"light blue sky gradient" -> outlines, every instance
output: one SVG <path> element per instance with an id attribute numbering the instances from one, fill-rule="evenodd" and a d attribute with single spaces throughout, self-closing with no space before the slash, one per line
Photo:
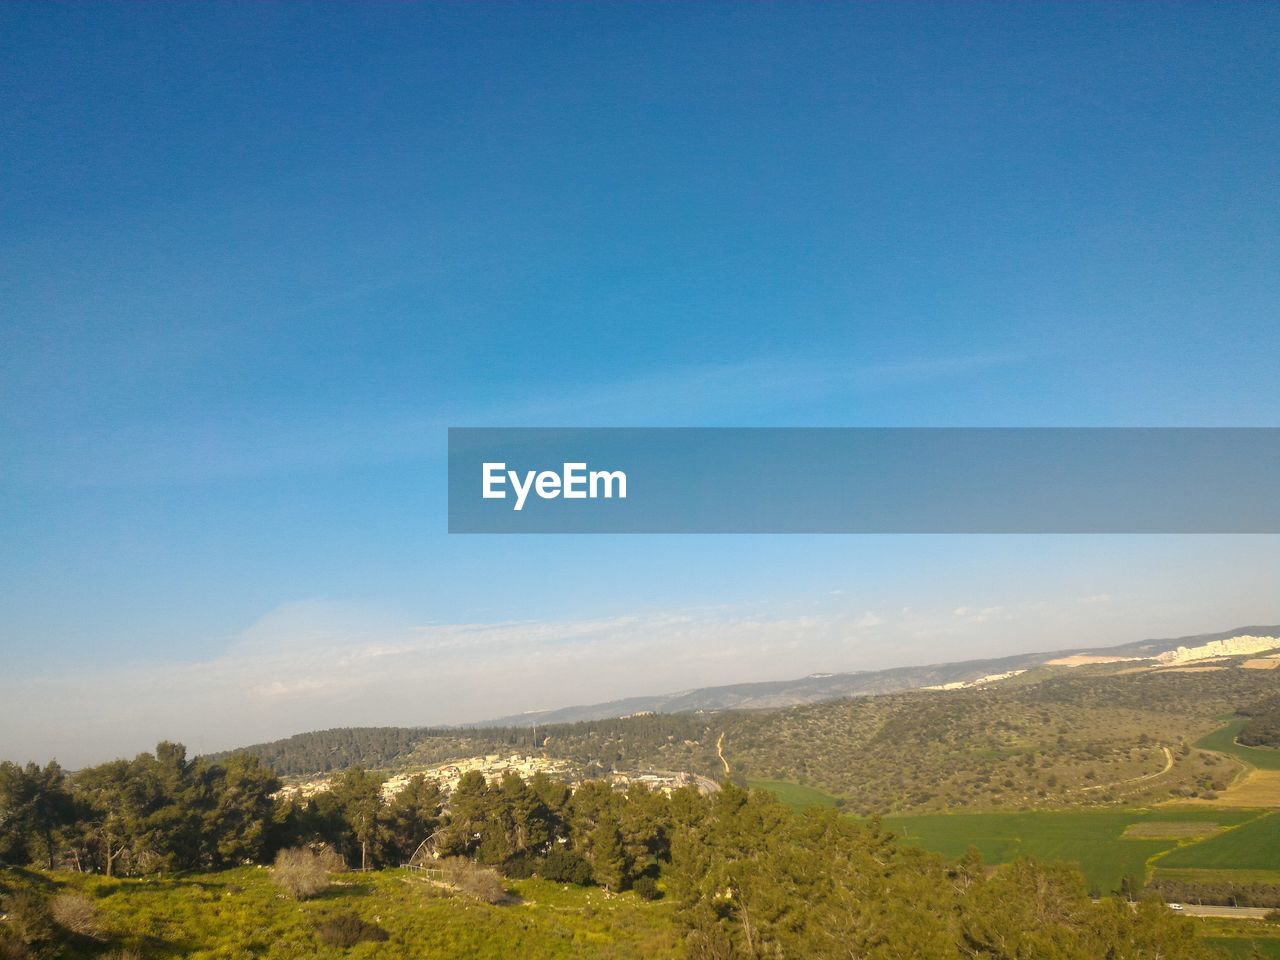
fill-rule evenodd
<path id="1" fill-rule="evenodd" d="M 659 5 L 350 6 L 5 4 L 0 10 L 0 634 L 7 712 L 0 712 L 0 754 L 91 758 L 176 735 L 213 747 L 320 723 L 461 721 L 574 699 L 808 671 L 1047 646 L 1066 637 L 1105 641 L 1280 621 L 1280 565 L 1275 538 L 448 538 L 443 448 L 448 425 L 806 425 L 1277 425 L 1276 357 L 1280 355 L 1280 9 L 1272 5 Z M 456 666 L 493 682 L 391 709 L 375 675 L 352 697 L 262 710 L 235 700 L 236 728 L 136 693 L 128 714 L 86 685 L 87 709 L 108 732 L 92 744 L 22 718 L 83 675 L 223 664 L 225 706 L 250 670 L 303 674 L 310 668 L 300 608 L 327 622 L 333 650 L 434 625 L 534 624 L 526 631 L 502 629 Z M 690 662 L 674 677 L 646 656 L 591 659 L 555 689 L 513 686 L 540 640 L 584 619 L 644 618 L 714 608 L 683 647 L 731 653 L 742 637 L 719 628 L 764 604 L 777 634 L 780 609 L 825 618 L 798 655 Z M 843 618 L 879 618 L 856 649 L 830 646 Z M 243 654 L 265 622 L 294 660 Z M 954 611 L 999 608 L 1024 618 L 976 625 Z"/>

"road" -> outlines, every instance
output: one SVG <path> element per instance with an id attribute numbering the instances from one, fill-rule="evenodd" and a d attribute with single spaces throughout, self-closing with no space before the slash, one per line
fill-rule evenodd
<path id="1" fill-rule="evenodd" d="M 1188 904 L 1183 904 L 1183 909 L 1176 912 L 1186 915 L 1200 917 L 1217 917 L 1243 919 L 1261 919 L 1269 912 L 1269 908 L 1216 906 Z"/>

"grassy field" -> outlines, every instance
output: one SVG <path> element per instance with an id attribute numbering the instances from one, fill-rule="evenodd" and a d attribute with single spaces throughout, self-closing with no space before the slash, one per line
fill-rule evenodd
<path id="1" fill-rule="evenodd" d="M 1228 754 L 1246 762 L 1261 770 L 1280 771 L 1280 750 L 1263 747 L 1253 747 L 1242 745 L 1236 742 L 1235 738 L 1247 721 L 1238 719 L 1214 731 L 1197 741 L 1195 745 L 1199 749 L 1215 751 Z"/>
<path id="2" fill-rule="evenodd" d="M 1150 860 L 1169 851 L 1188 852 L 1201 845 L 1215 843 L 1239 831 L 1231 830 L 1198 842 L 1174 837 L 1133 838 L 1124 835 L 1135 824 L 1183 824 L 1235 826 L 1260 818 L 1258 811 L 1181 806 L 1160 808 L 923 815 L 885 818 L 885 824 L 909 842 L 952 858 L 961 856 L 971 846 L 976 847 L 988 863 L 1006 863 L 1023 856 L 1078 863 L 1090 887 L 1101 894 L 1118 889 L 1124 876 L 1145 878 Z M 1159 861 L 1163 867 L 1168 858 Z"/>
<path id="3" fill-rule="evenodd" d="M 1204 937 L 1205 941 L 1217 949 L 1227 958 L 1243 960 L 1254 960 L 1259 957 L 1265 960 L 1280 960 L 1280 938 L 1260 937 L 1256 934 L 1243 933 L 1238 937 Z"/>
<path id="4" fill-rule="evenodd" d="M 503 958 L 517 956 L 564 958 L 590 956 L 615 960 L 678 957 L 678 938 L 670 902 L 646 902 L 629 893 L 611 897 L 597 888 L 568 887 L 536 880 L 510 882 L 513 903 L 495 906 L 447 894 L 405 870 L 343 875 L 341 883 L 317 899 L 299 903 L 283 897 L 262 868 L 243 868 L 195 877 L 118 880 L 69 874 L 50 875 L 48 882 L 63 891 L 83 891 L 96 906 L 110 943 L 139 951 L 143 958 L 188 958 L 210 960 L 226 958 L 377 957 L 387 960 L 434 957 Z M 390 939 L 381 943 L 362 943 L 348 949 L 324 945 L 317 931 L 324 919 L 353 912 L 384 930 Z M 98 956 L 104 947 L 85 941 L 59 954 L 69 960 Z"/>
<path id="5" fill-rule="evenodd" d="M 782 781 L 762 780 L 747 780 L 749 788 L 769 791 L 780 801 L 798 810 L 813 807 L 837 807 L 837 799 L 824 791 L 804 785 Z"/>
<path id="6" fill-rule="evenodd" d="M 196 876 L 117 880 L 68 874 L 23 873 L 21 885 L 43 887 L 46 893 L 76 892 L 85 894 L 96 906 L 102 933 L 98 939 L 75 938 L 56 952 L 61 960 L 101 960 L 104 951 L 127 950 L 142 960 L 222 960 L 328 958 L 396 960 L 455 957 L 477 960 L 513 957 L 673 960 L 684 955 L 672 903 L 647 903 L 629 894 L 610 896 L 601 891 L 537 881 L 510 882 L 511 903 L 495 907 L 441 892 L 407 871 L 393 870 L 341 877 L 332 889 L 314 900 L 299 902 L 284 897 L 270 881 L 267 870 L 252 867 Z M 1280 958 L 1280 924 L 1212 918 L 1195 920 L 1200 935 L 1226 958 Z M 346 946 L 327 945 L 318 931 L 325 919 L 353 913 L 386 933 L 387 940 Z M 0 871 L 0 884 L 13 879 Z"/>
<path id="7" fill-rule="evenodd" d="M 1280 814 L 1270 813 L 1208 839 L 1178 848 L 1159 860 L 1159 867 L 1210 870 L 1264 871 L 1280 869 Z"/>
<path id="8" fill-rule="evenodd" d="M 1255 957 L 1280 959 L 1280 925 L 1256 920 L 1244 920 L 1217 918 L 1197 918 L 1196 923 L 1200 935 L 1228 958 L 1250 960 Z"/>

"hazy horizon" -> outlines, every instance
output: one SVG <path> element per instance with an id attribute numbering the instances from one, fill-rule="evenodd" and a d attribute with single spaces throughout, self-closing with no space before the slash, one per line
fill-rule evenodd
<path id="1" fill-rule="evenodd" d="M 308 600 L 282 605 L 236 635 L 211 659 L 123 665 L 113 670 L 0 680 L 0 724 L 8 732 L 0 760 L 57 759 L 70 769 L 151 749 L 160 739 L 183 741 L 193 753 L 210 753 L 314 730 L 346 726 L 440 726 L 473 723 L 527 712 L 736 683 L 793 679 L 815 673 L 851 672 L 1196 635 L 1280 622 L 1280 607 L 1223 597 L 1222 620 L 1208 620 L 1166 590 L 1164 595 L 1118 598 L 1106 593 L 944 609 L 902 607 L 858 610 L 844 591 L 831 590 L 821 600 L 707 606 L 573 620 L 413 625 L 340 603 Z M 55 695 L 65 704 L 52 719 L 40 708 Z M 1260 583 L 1280 574 L 1274 562 L 1258 569 Z M 1228 608 L 1256 610 L 1257 616 L 1228 619 Z M 1147 601 L 1167 605 L 1162 612 L 1142 613 Z M 105 687 L 112 692 L 106 706 L 93 695 Z"/>

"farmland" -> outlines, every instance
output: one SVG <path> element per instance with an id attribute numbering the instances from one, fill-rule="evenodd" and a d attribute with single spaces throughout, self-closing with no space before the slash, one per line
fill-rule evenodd
<path id="1" fill-rule="evenodd" d="M 957 859 L 972 845 L 988 863 L 1007 863 L 1024 856 L 1078 863 L 1091 890 L 1105 894 L 1119 889 L 1125 876 L 1143 880 L 1153 859 L 1172 852 L 1185 854 L 1237 832 L 1230 829 L 1200 841 L 1174 836 L 1182 825 L 1229 828 L 1259 820 L 1259 811 L 1215 809 L 1181 806 L 1141 809 L 1126 809 L 935 814 L 887 818 L 884 823 L 907 842 Z M 1134 826 L 1150 829 L 1153 824 L 1173 824 L 1174 829 L 1149 831 L 1166 836 L 1135 837 L 1130 831 Z M 1158 861 L 1163 867 L 1167 858 Z"/>
<path id="2" fill-rule="evenodd" d="M 1235 739 L 1247 721 L 1242 718 L 1213 731 L 1196 742 L 1195 747 L 1204 750 L 1210 750 L 1231 755 L 1261 770 L 1280 771 L 1280 751 L 1273 748 L 1248 746 L 1238 743 Z"/>
<path id="3" fill-rule="evenodd" d="M 1202 841 L 1180 847 L 1159 860 L 1158 867 L 1226 871 L 1260 871 L 1280 869 L 1280 814 L 1272 813 L 1254 819 Z M 1227 811 L 1215 811 L 1216 818 Z"/>
<path id="4" fill-rule="evenodd" d="M 782 781 L 750 780 L 746 784 L 751 788 L 770 792 L 780 801 L 797 810 L 801 810 L 811 807 L 837 807 L 840 803 L 839 799 L 814 787 Z"/>

